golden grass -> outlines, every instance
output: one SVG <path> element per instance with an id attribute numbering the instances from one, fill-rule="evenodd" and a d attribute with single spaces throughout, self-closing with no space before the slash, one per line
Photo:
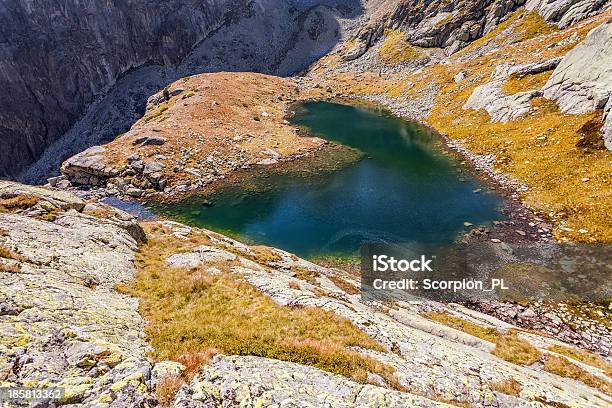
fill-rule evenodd
<path id="1" fill-rule="evenodd" d="M 360 293 L 360 289 L 351 283 L 344 279 L 338 276 L 333 276 L 328 276 L 328 278 L 338 287 L 348 294 L 355 295 Z"/>
<path id="2" fill-rule="evenodd" d="M 3 228 L 0 228 L 0 237 L 4 237 L 9 235 L 9 231 Z"/>
<path id="3" fill-rule="evenodd" d="M 13 212 L 22 209 L 30 208 L 37 204 L 40 200 L 36 197 L 27 195 L 20 195 L 10 198 L 0 199 L 0 212 Z"/>
<path id="4" fill-rule="evenodd" d="M 519 365 L 530 365 L 540 360 L 542 356 L 539 350 L 528 342 L 519 338 L 515 332 L 510 332 L 501 336 L 500 336 L 496 343 L 496 347 L 491 353 L 509 362 Z"/>
<path id="5" fill-rule="evenodd" d="M 553 70 L 547 71 L 532 75 L 528 75 L 520 77 L 515 75 L 510 76 L 510 78 L 506 81 L 502 87 L 503 92 L 509 95 L 530 90 L 534 90 L 541 89 L 546 83 L 546 82 L 551 75 Z"/>
<path id="6" fill-rule="evenodd" d="M 348 347 L 359 347 L 381 351 L 385 350 L 378 343 L 355 327 L 351 322 L 332 313 L 318 308 L 300 308 L 282 307 L 233 273 L 223 273 L 213 276 L 198 268 L 187 269 L 169 268 L 164 261 L 171 254 L 185 250 L 187 246 L 207 243 L 204 237 L 192 237 L 188 242 L 151 235 L 148 243 L 142 247 L 137 258 L 139 272 L 135 282 L 121 290 L 140 298 L 140 312 L 148 322 L 146 330 L 154 350 L 151 355 L 158 360 L 170 359 L 179 361 L 186 355 L 214 349 L 222 353 L 233 355 L 255 355 L 309 365 L 363 382 L 367 379 L 368 372 L 378 373 L 391 385 L 397 388 L 401 387 L 395 379 L 393 368 L 361 355 Z"/>
<path id="7" fill-rule="evenodd" d="M 496 343 L 500 335 L 498 331 L 493 328 L 485 327 L 478 325 L 447 313 L 432 312 L 425 314 L 425 317 L 448 326 L 493 343 Z"/>
<path id="8" fill-rule="evenodd" d="M 0 272 L 13 273 L 19 273 L 22 269 L 20 264 L 14 263 L 8 263 L 0 261 Z"/>
<path id="9" fill-rule="evenodd" d="M 501 333 L 492 328 L 484 327 L 446 313 L 427 313 L 425 317 L 495 344 L 496 346 L 492 354 L 506 361 L 519 365 L 529 365 L 534 363 L 539 360 L 542 356 L 538 349 L 525 340 L 520 339 L 515 331 L 510 331 L 506 333 Z"/>
<path id="10" fill-rule="evenodd" d="M 405 33 L 398 30 L 390 30 L 385 33 L 385 39 L 379 51 L 379 57 L 385 64 L 395 64 L 417 59 L 422 58 L 426 55 L 417 48 L 408 43 Z"/>
<path id="11" fill-rule="evenodd" d="M 508 395 L 518 397 L 520 394 L 522 388 L 520 383 L 512 378 L 510 378 L 505 380 L 497 382 L 494 382 L 490 384 L 492 390 Z"/>
<path id="12" fill-rule="evenodd" d="M 589 386 L 600 390 L 608 395 L 612 395 L 612 383 L 587 372 L 577 365 L 569 361 L 567 358 L 558 356 L 548 356 L 544 364 L 544 370 L 560 376 L 574 379 L 580 381 Z"/>
<path id="13" fill-rule="evenodd" d="M 603 370 L 607 376 L 612 377 L 612 364 L 607 362 L 597 354 L 587 351 L 565 346 L 557 345 L 548 347 L 548 350 L 552 351 L 556 353 L 561 354 L 573 359 Z"/>
<path id="14" fill-rule="evenodd" d="M 311 284 L 317 286 L 319 285 L 317 278 L 319 278 L 319 273 L 305 268 L 299 267 L 292 267 L 292 270 L 295 274 L 295 278 L 306 281 Z"/>
<path id="15" fill-rule="evenodd" d="M 0 258 L 11 259 L 20 262 L 24 262 L 28 261 L 28 258 L 2 245 L 0 245 Z"/>
<path id="16" fill-rule="evenodd" d="M 531 11 L 524 14 L 514 27 L 514 31 L 520 36 L 516 41 L 524 41 L 543 35 L 552 33 L 559 30 L 554 24 L 546 22 L 539 13 L 535 11 Z"/>
<path id="17" fill-rule="evenodd" d="M 94 217 L 103 219 L 107 219 L 113 216 L 115 213 L 113 209 L 109 207 L 105 206 L 100 206 L 95 208 L 84 210 L 83 213 Z"/>
<path id="18" fill-rule="evenodd" d="M 268 265 L 282 260 L 282 257 L 271 248 L 264 246 L 250 246 L 251 253 L 241 253 L 241 255 L 263 265 Z"/>
<path id="19" fill-rule="evenodd" d="M 20 263 L 29 261 L 30 260 L 26 257 L 1 244 L 0 245 L 0 272 L 13 273 L 17 273 L 21 272 L 22 268 Z"/>

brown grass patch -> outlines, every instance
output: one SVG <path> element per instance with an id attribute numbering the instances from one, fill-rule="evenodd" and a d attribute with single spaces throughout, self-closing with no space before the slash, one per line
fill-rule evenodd
<path id="1" fill-rule="evenodd" d="M 1 228 L 0 229 L 0 237 L 4 237 L 9 236 L 9 231 L 5 229 Z"/>
<path id="2" fill-rule="evenodd" d="M 220 353 L 219 349 L 213 348 L 207 348 L 202 351 L 194 352 L 187 352 L 178 356 L 176 359 L 176 361 L 184 365 L 185 369 L 182 375 L 186 380 L 190 381 L 197 373 L 202 366 L 208 364 L 215 355 Z"/>
<path id="3" fill-rule="evenodd" d="M 156 387 L 155 391 L 155 395 L 158 401 L 162 407 L 167 407 L 171 406 L 174 401 L 176 394 L 185 381 L 181 376 L 169 376 L 160 380 Z"/>
<path id="4" fill-rule="evenodd" d="M 148 322 L 146 330 L 154 350 L 151 355 L 158 360 L 172 359 L 177 361 L 190 353 L 198 353 L 213 349 L 228 355 L 253 355 L 309 365 L 364 382 L 368 372 L 378 373 L 390 384 L 396 382 L 391 368 L 348 348 L 354 346 L 381 351 L 385 350 L 378 343 L 355 327 L 351 322 L 332 313 L 318 308 L 300 308 L 282 307 L 234 274 L 226 273 L 210 276 L 201 268 L 185 269 L 169 268 L 164 261 L 168 256 L 181 250 L 190 244 L 179 240 L 151 236 L 148 243 L 142 247 L 136 261 L 140 269 L 135 282 L 126 289 L 130 295 L 140 297 L 139 310 Z"/>
<path id="5" fill-rule="evenodd" d="M 484 327 L 446 313 L 431 312 L 426 314 L 425 317 L 448 326 L 464 332 L 471 335 L 493 343 L 496 343 L 500 336 L 499 332 L 493 328 Z"/>
<path id="6" fill-rule="evenodd" d="M 338 287 L 348 294 L 355 295 L 360 293 L 360 289 L 341 277 L 332 275 L 327 277 Z"/>
<path id="7" fill-rule="evenodd" d="M 13 273 L 20 273 L 22 268 L 20 264 L 14 263 L 8 263 L 0 261 L 0 272 Z"/>
<path id="8" fill-rule="evenodd" d="M 540 360 L 542 356 L 539 350 L 528 342 L 519 338 L 515 332 L 510 332 L 501 336 L 500 336 L 496 343 L 496 347 L 491 353 L 509 362 L 519 365 L 530 365 Z"/>
<path id="9" fill-rule="evenodd" d="M 564 357 L 554 356 L 548 356 L 544 365 L 544 370 L 563 377 L 570 378 L 580 381 L 589 386 L 600 390 L 608 395 L 612 395 L 612 383 L 604 380 L 584 370 Z"/>
<path id="10" fill-rule="evenodd" d="M 484 327 L 445 313 L 427 313 L 425 317 L 495 344 L 496 346 L 492 354 L 506 361 L 519 365 L 529 365 L 534 363 L 539 360 L 542 356 L 538 349 L 525 340 L 520 339 L 515 331 L 510 331 L 506 333 L 501 333 L 492 328 Z"/>
<path id="11" fill-rule="evenodd" d="M 319 273 L 305 268 L 299 267 L 292 267 L 292 271 L 294 272 L 297 279 L 303 280 L 313 285 L 318 286 L 319 284 L 316 279 L 319 278 Z"/>
<path id="12" fill-rule="evenodd" d="M 2 245 L 0 245 L 0 258 L 11 259 L 20 262 L 27 262 L 28 258 Z"/>
<path id="13" fill-rule="evenodd" d="M 490 384 L 492 390 L 508 395 L 518 397 L 520 394 L 522 388 L 520 383 L 512 378 L 510 378 L 505 380 L 497 382 L 494 382 Z"/>
<path id="14" fill-rule="evenodd" d="M 251 253 L 241 253 L 241 255 L 263 265 L 268 265 L 282 260 L 282 257 L 271 248 L 264 246 L 251 246 Z"/>
<path id="15" fill-rule="evenodd" d="M 0 199 L 0 212 L 14 212 L 22 209 L 31 208 L 39 202 L 39 198 L 34 196 L 24 195 L 19 195 L 14 197 L 8 198 Z"/>
<path id="16" fill-rule="evenodd" d="M 603 370 L 607 376 L 612 377 L 612 364 L 606 362 L 603 358 L 596 354 L 591 352 L 570 347 L 562 346 L 559 345 L 549 346 L 548 350 L 552 351 L 556 353 L 561 354 L 573 359 Z"/>

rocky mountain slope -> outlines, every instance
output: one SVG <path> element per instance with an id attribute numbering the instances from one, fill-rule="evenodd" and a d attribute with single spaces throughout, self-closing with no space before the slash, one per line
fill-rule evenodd
<path id="1" fill-rule="evenodd" d="M 0 150 L 0 177 L 17 177 L 55 142 L 55 146 L 38 167 L 21 177 L 32 181 L 40 181 L 64 159 L 92 145 L 107 141 L 126 129 L 144 110 L 147 97 L 174 80 L 194 73 L 225 70 L 266 72 L 284 75 L 300 70 L 331 49 L 341 36 L 341 20 L 359 15 L 362 6 L 355 0 L 287 1 L 216 0 L 195 2 L 175 0 L 169 2 L 146 1 L 108 2 L 39 2 L 17 1 L 0 4 L 0 37 L 4 40 L 0 45 L 0 83 L 5 95 L 0 102 L 0 139 L 4 147 Z"/>
<path id="2" fill-rule="evenodd" d="M 389 29 L 358 58 L 353 58 L 356 38 L 338 46 L 334 51 L 313 65 L 302 84 L 314 97 L 364 99 L 383 104 L 400 116 L 426 122 L 446 137 L 449 144 L 469 157 L 476 167 L 510 188 L 516 199 L 520 199 L 536 213 L 556 224 L 555 234 L 558 239 L 588 242 L 609 242 L 612 236 L 612 225 L 608 217 L 611 200 L 609 184 L 609 115 L 611 54 L 609 50 L 610 2 L 598 4 L 598 9 L 583 13 L 582 17 L 595 13 L 562 29 L 555 24 L 565 7 L 549 23 L 536 11 L 518 9 L 491 31 L 459 51 L 447 56 L 448 50 L 420 47 L 413 44 L 411 35 L 398 29 Z"/>
<path id="3" fill-rule="evenodd" d="M 152 406 L 161 398 L 176 407 L 283 406 L 423 406 L 547 406 L 602 407 L 610 405 L 610 386 L 603 370 L 609 370 L 601 359 L 585 364 L 577 351 L 571 361 L 561 355 L 572 348 L 548 337 L 523 331 L 488 316 L 451 304 L 399 302 L 389 305 L 361 301 L 354 278 L 340 270 L 324 268 L 277 249 L 248 246 L 218 234 L 170 222 L 151 222 L 144 225 L 147 235 L 126 213 L 98 204 L 88 204 L 69 194 L 4 182 L 0 187 L 0 232 L 1 354 L 0 385 L 55 385 L 67 388 L 62 402 L 82 406 Z M 264 314 L 271 308 L 283 308 L 285 314 L 298 310 L 322 310 L 335 320 L 335 330 L 357 330 L 375 342 L 346 348 L 370 368 L 365 384 L 328 372 L 335 369 L 316 356 L 333 346 L 311 337 L 280 345 L 287 348 L 276 358 L 250 356 L 255 343 L 247 342 L 239 355 L 223 355 L 224 342 L 215 343 L 216 327 L 200 327 L 196 315 L 218 290 L 226 290 L 238 284 L 250 304 Z M 192 357 L 174 356 L 183 363 L 153 360 L 145 354 L 152 349 L 152 355 L 168 355 L 167 345 L 181 351 L 181 341 L 188 343 Z M 291 346 L 310 350 L 309 361 L 322 361 L 318 369 L 296 362 Z M 219 313 L 236 314 L 231 297 L 214 304 Z M 210 363 L 194 357 L 211 345 L 217 348 Z M 166 296 L 154 291 L 161 273 L 178 279 L 161 277 Z M 158 311 L 163 312 L 171 301 L 173 317 L 159 320 Z M 314 326 L 299 329 L 307 334 L 325 329 L 323 321 Z M 183 318 L 191 324 L 178 333 L 174 325 Z M 139 310 L 148 322 L 146 327 L 136 310 L 138 300 L 125 293 L 141 297 Z M 254 316 L 242 313 L 243 327 L 253 324 Z M 124 289 L 133 279 L 144 291 Z M 147 259 L 154 261 L 155 269 L 147 270 Z M 168 333 L 184 337 L 163 340 Z M 194 338 L 202 330 L 211 337 Z M 250 336 L 267 335 L 256 330 Z M 572 371 L 559 370 L 559 363 Z"/>

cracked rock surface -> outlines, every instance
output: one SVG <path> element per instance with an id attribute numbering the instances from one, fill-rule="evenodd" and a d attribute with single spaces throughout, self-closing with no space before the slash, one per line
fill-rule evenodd
<path id="1" fill-rule="evenodd" d="M 601 131 L 606 147 L 612 151 L 612 117 L 609 113 L 612 105 L 612 23 L 609 22 L 598 27 L 590 32 L 584 41 L 571 50 L 557 67 L 543 89 L 545 97 L 555 100 L 563 112 L 574 114 L 580 114 L 603 108 L 604 114 L 604 123 Z"/>
<path id="2" fill-rule="evenodd" d="M 150 376 L 151 362 L 144 356 L 149 347 L 144 337 L 143 321 L 137 311 L 137 300 L 116 292 L 115 285 L 130 281 L 136 271 L 134 260 L 137 242 L 126 225 L 129 221 L 115 222 L 109 219 L 103 220 L 71 209 L 58 215 L 54 222 L 43 221 L 21 214 L 0 214 L 0 245 L 18 254 L 20 270 L 15 272 L 0 271 L 0 386 L 63 387 L 66 391 L 61 403 L 82 406 L 144 406 L 151 401 L 148 383 Z M 21 191 L 38 193 L 42 198 L 44 189 L 12 185 Z M 70 195 L 57 192 L 48 192 L 49 200 Z M 140 229 L 132 219 L 130 228 L 134 231 Z M 75 196 L 67 202 L 80 202 Z"/>
<path id="3" fill-rule="evenodd" d="M 298 407 L 308 408 L 324 407 L 373 407 L 377 406 L 393 408 L 408 407 L 453 407 L 449 405 L 421 397 L 372 385 L 365 385 L 354 382 L 343 377 L 324 372 L 316 368 L 267 358 L 248 356 L 225 356 L 219 355 L 194 379 L 191 385 L 180 390 L 174 403 L 173 408 L 205 408 L 235 406 Z"/>

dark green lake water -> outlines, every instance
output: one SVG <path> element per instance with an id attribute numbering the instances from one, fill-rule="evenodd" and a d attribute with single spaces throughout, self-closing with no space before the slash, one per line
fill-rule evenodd
<path id="1" fill-rule="evenodd" d="M 292 122 L 309 129 L 315 135 L 363 151 L 365 158 L 337 171 L 306 178 L 288 175 L 275 175 L 262 179 L 262 188 L 256 192 L 231 185 L 208 198 L 215 206 L 205 208 L 203 198 L 193 198 L 181 203 L 154 207 L 155 211 L 193 225 L 204 227 L 254 242 L 278 247 L 305 257 L 333 255 L 354 255 L 363 242 L 399 242 L 412 241 L 435 244 L 452 242 L 463 229 L 466 221 L 477 225 L 503 218 L 499 211 L 503 201 L 474 178 L 452 158 L 443 154 L 436 137 L 420 126 L 394 117 L 384 111 L 324 102 L 310 102 L 301 105 Z"/>

